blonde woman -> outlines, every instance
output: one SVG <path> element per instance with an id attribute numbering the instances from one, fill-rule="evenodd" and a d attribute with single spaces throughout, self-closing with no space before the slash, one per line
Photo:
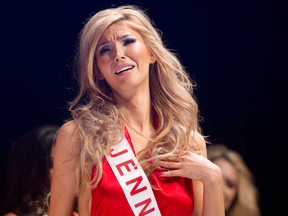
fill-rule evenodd
<path id="1" fill-rule="evenodd" d="M 226 216 L 260 216 L 260 211 L 258 203 L 258 190 L 255 184 L 253 175 L 246 164 L 244 160 L 240 154 L 234 150 L 230 149 L 226 146 L 222 144 L 210 144 L 207 149 L 209 159 L 220 167 L 222 171 L 223 176 L 224 188 L 224 202 L 225 206 Z"/>
<path id="2" fill-rule="evenodd" d="M 193 95 L 193 85 L 187 73 L 174 53 L 168 50 L 162 42 L 160 33 L 144 11 L 134 6 L 122 6 L 103 10 L 90 17 L 80 34 L 78 66 L 79 72 L 79 93 L 69 106 L 73 119 L 61 127 L 56 142 L 49 216 L 70 216 L 77 197 L 80 216 L 123 215 L 181 215 L 224 216 L 223 187 L 221 169 L 206 158 L 206 144 L 198 124 L 198 107 Z"/>

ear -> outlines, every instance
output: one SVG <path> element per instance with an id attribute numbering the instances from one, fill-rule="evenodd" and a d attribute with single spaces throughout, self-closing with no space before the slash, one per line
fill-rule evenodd
<path id="1" fill-rule="evenodd" d="M 156 59 L 154 56 L 154 55 L 151 54 L 150 60 L 150 64 L 151 64 L 155 63 Z"/>

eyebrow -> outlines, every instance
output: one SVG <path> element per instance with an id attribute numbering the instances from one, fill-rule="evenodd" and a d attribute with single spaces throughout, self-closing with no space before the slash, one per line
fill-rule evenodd
<path id="1" fill-rule="evenodd" d="M 116 39 L 119 40 L 126 38 L 132 35 L 131 33 L 126 33 L 128 34 L 125 34 L 121 36 L 117 36 Z M 109 43 L 110 41 L 107 40 L 103 42 L 99 44 L 98 43 L 98 47 L 102 46 Z"/>

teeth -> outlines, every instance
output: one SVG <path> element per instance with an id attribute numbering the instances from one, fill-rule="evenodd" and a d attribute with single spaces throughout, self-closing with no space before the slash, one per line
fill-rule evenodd
<path id="1" fill-rule="evenodd" d="M 124 67 L 114 73 L 118 74 L 126 70 L 131 69 L 132 69 L 132 66 L 126 66 L 128 67 Z"/>

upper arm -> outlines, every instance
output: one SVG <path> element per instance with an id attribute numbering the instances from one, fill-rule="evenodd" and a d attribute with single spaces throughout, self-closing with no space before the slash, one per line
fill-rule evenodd
<path id="1" fill-rule="evenodd" d="M 194 142 L 194 145 L 199 149 L 199 153 L 205 157 L 207 158 L 207 154 L 206 141 L 202 134 L 195 132 L 197 133 L 193 132 L 191 136 L 192 136 L 192 142 Z"/>
<path id="2" fill-rule="evenodd" d="M 207 153 L 206 142 L 203 136 L 197 134 L 194 139 L 198 145 L 200 150 L 200 154 L 204 157 L 201 161 L 202 166 L 201 171 L 202 175 L 202 180 L 193 180 L 194 198 L 194 207 L 193 216 L 200 216 L 213 215 L 217 216 L 221 215 L 221 216 L 225 215 L 224 211 L 224 207 L 223 188 L 222 176 L 220 168 L 208 159 L 207 158 Z"/>
<path id="3" fill-rule="evenodd" d="M 76 132 L 76 127 L 74 122 L 68 122 L 63 125 L 58 132 L 55 147 L 54 154 L 53 173 L 51 187 L 51 191 L 49 212 L 49 216 L 71 216 L 73 209 L 74 203 L 77 196 L 77 181 L 75 172 L 77 163 L 75 155 L 78 149 L 78 136 Z"/>
<path id="4" fill-rule="evenodd" d="M 203 197 L 204 187 L 202 182 L 198 180 L 193 180 L 193 184 L 194 200 L 194 207 L 193 216 L 197 216 L 202 214 L 203 204 Z M 193 136 L 193 140 L 199 149 L 199 153 L 202 155 L 207 158 L 207 155 L 206 142 L 204 138 L 201 134 L 197 133 L 194 133 Z"/>

